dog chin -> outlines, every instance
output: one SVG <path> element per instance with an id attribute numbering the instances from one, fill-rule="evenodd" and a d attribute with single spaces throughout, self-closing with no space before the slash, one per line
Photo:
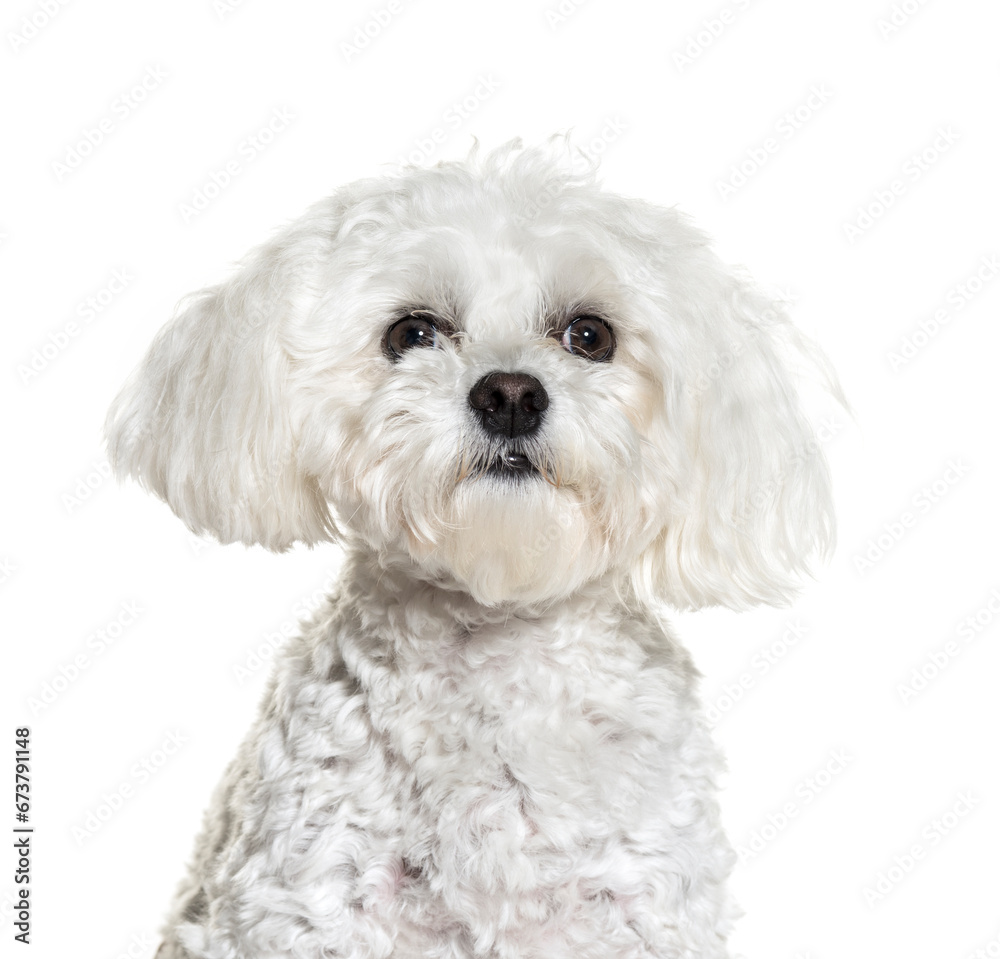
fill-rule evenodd
<path id="1" fill-rule="evenodd" d="M 578 496 L 570 488 L 553 486 L 535 472 L 512 473 L 503 471 L 484 474 L 459 483 L 447 507 L 442 531 L 433 544 L 410 538 L 410 556 L 434 577 L 453 581 L 479 603 L 491 606 L 511 602 L 522 604 L 544 603 L 569 595 L 587 581 L 602 573 L 606 564 L 606 546 L 597 535 Z"/>

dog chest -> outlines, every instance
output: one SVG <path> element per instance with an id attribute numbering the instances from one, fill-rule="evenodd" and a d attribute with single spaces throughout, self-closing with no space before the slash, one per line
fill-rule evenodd
<path id="1" fill-rule="evenodd" d="M 471 631 L 453 627 L 439 642 L 405 646 L 386 657 L 377 641 L 367 638 L 368 655 L 359 654 L 357 643 L 345 642 L 347 667 L 362 676 L 354 693 L 370 723 L 373 738 L 387 765 L 394 766 L 409 859 L 452 863 L 455 870 L 507 875 L 564 868 L 566 858 L 607 842 L 616 829 L 657 804 L 668 789 L 670 755 L 677 744 L 687 677 L 651 660 L 641 644 L 613 632 L 606 624 L 586 622 L 560 634 L 550 622 L 508 622 Z"/>

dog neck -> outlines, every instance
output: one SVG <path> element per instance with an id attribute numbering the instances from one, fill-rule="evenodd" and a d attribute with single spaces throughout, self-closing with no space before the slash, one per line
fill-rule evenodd
<path id="1" fill-rule="evenodd" d="M 397 610 L 419 610 L 422 615 L 455 625 L 460 629 L 473 633 L 485 628 L 517 622 L 538 623 L 561 617 L 571 609 L 574 616 L 594 616 L 604 618 L 623 608 L 624 601 L 611 574 L 598 578 L 570 594 L 530 603 L 517 601 L 483 604 L 470 595 L 455 578 L 431 573 L 403 552 L 379 553 L 355 544 L 347 550 L 342 580 L 350 597 L 362 608 L 371 610 L 389 604 Z"/>

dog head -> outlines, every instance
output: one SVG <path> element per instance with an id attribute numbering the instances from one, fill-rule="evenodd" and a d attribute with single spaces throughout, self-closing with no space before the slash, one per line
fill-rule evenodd
<path id="1" fill-rule="evenodd" d="M 464 589 L 480 602 L 539 602 L 563 596 L 600 577 L 683 607 L 779 602 L 787 597 L 812 556 L 830 548 L 833 528 L 827 470 L 782 359 L 789 352 L 812 353 L 777 307 L 714 256 L 704 236 L 678 212 L 608 193 L 555 148 L 522 149 L 517 141 L 488 155 L 351 184 L 320 203 L 248 258 L 231 280 L 194 295 L 159 335 L 108 415 L 109 455 L 119 475 L 131 475 L 164 499 L 193 531 L 282 551 L 293 543 L 342 538 L 409 564 L 424 577 Z"/>

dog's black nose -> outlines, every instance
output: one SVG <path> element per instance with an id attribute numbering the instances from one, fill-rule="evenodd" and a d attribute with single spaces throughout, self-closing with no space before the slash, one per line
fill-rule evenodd
<path id="1" fill-rule="evenodd" d="M 531 433 L 537 430 L 541 422 L 543 413 L 549 404 L 548 395 L 538 379 L 526 373 L 494 371 L 481 378 L 472 388 L 469 394 L 469 404 L 476 411 L 485 430 L 492 434 L 514 437 Z"/>

